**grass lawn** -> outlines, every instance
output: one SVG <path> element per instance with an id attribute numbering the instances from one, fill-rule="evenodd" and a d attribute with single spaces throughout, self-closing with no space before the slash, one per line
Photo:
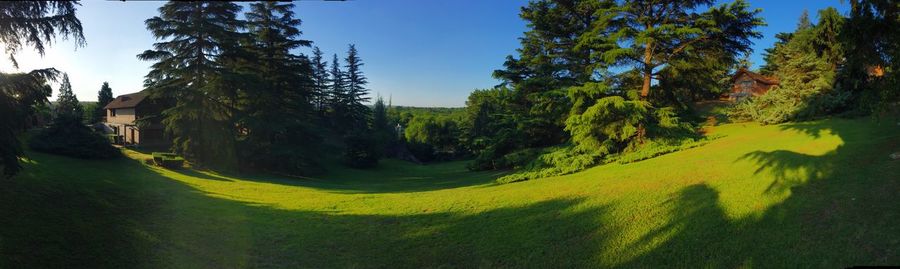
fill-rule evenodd
<path id="1" fill-rule="evenodd" d="M 770 126 L 737 123 L 723 124 L 707 130 L 725 136 L 703 146 L 631 164 L 609 164 L 571 175 L 502 185 L 493 184 L 497 172 L 467 173 L 462 162 L 420 166 L 388 160 L 374 171 L 340 170 L 317 179 L 289 179 L 273 177 L 240 177 L 189 170 L 171 171 L 150 167 L 137 160 L 91 161 L 34 153 L 20 176 L 0 183 L 0 268 L 142 267 L 195 268 L 276 267 L 296 268 L 545 267 L 564 268 L 587 267 L 721 267 L 832 268 L 853 265 L 900 264 L 900 161 L 887 158 L 890 153 L 900 151 L 900 127 L 895 120 L 835 119 L 815 122 Z M 127 152 L 134 159 L 148 158 L 140 153 Z"/>

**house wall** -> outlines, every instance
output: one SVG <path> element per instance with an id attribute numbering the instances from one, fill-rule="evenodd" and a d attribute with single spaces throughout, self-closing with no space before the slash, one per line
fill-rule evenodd
<path id="1" fill-rule="evenodd" d="M 747 74 L 743 74 L 736 79 L 735 79 L 733 84 L 732 93 L 738 94 L 744 92 L 744 87 L 742 83 L 745 81 L 749 81 L 752 83 L 750 91 L 750 95 L 755 97 L 763 94 L 770 90 L 773 85 L 763 83 L 754 79 Z"/>
<path id="2" fill-rule="evenodd" d="M 112 114 L 112 109 L 107 109 L 107 116 L 106 123 L 123 124 L 133 124 L 136 118 L 135 113 L 135 108 L 120 108 L 116 110 L 116 114 L 114 117 Z"/>
<path id="3" fill-rule="evenodd" d="M 124 108 L 116 109 L 116 116 L 112 116 L 112 109 L 107 109 L 107 116 L 105 124 L 114 131 L 111 132 L 121 137 L 122 141 L 126 144 L 135 144 L 143 146 L 148 145 L 152 146 L 165 145 L 171 143 L 165 139 L 162 123 L 157 120 L 144 123 L 140 129 L 135 122 L 137 118 L 155 114 L 162 109 L 162 105 L 146 101 L 141 103 L 135 108 Z"/>

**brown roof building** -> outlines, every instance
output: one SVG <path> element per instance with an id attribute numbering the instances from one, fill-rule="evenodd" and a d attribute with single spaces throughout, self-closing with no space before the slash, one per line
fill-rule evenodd
<path id="1" fill-rule="evenodd" d="M 150 119 L 151 117 L 160 115 L 165 106 L 161 101 L 148 98 L 148 93 L 142 92 L 138 92 L 119 96 L 104 107 L 107 115 L 105 125 L 110 128 L 111 132 L 116 135 L 119 143 L 130 145 L 155 146 L 168 144 L 163 135 L 163 128 L 159 121 L 150 121 L 140 124 L 136 121 L 139 119 Z"/>
<path id="2" fill-rule="evenodd" d="M 736 72 L 732 78 L 733 85 L 731 93 L 728 96 L 730 100 L 737 100 L 742 98 L 759 96 L 769 91 L 774 86 L 779 84 L 778 78 L 764 76 L 760 74 L 752 72 L 744 68 L 741 68 Z"/>

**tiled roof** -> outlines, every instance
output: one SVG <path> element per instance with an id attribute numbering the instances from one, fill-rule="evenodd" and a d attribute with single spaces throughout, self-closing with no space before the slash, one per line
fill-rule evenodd
<path id="1" fill-rule="evenodd" d="M 756 81 L 759 81 L 765 84 L 774 85 L 775 85 L 779 84 L 779 80 L 777 78 L 764 76 L 763 75 L 752 72 L 744 68 L 740 68 L 735 74 L 732 79 L 733 80 L 737 79 L 741 74 L 746 74 Z"/>
<path id="2" fill-rule="evenodd" d="M 133 93 L 129 94 L 121 95 L 115 98 L 115 99 L 103 108 L 107 109 L 131 108 L 136 106 L 146 98 L 147 94 L 144 92 Z"/>

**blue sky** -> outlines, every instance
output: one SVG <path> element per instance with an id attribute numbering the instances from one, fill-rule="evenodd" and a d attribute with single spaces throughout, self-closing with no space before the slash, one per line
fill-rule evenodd
<path id="1" fill-rule="evenodd" d="M 463 106 L 468 95 L 473 89 L 488 88 L 500 83 L 491 77 L 492 71 L 501 67 L 506 55 L 513 54 L 518 46 L 518 39 L 526 29 L 525 22 L 518 17 L 519 8 L 526 4 L 527 0 L 425 0 L 358 0 L 345 2 L 296 1 L 296 12 L 303 21 L 303 38 L 311 40 L 329 56 L 336 52 L 342 59 L 349 43 L 355 43 L 365 64 L 363 70 L 369 79 L 372 93 L 392 98 L 394 105 L 423 106 Z M 82 100 L 95 100 L 102 81 L 108 81 L 116 95 L 140 91 L 150 63 L 139 60 L 134 56 L 150 47 L 155 40 L 144 27 L 144 20 L 158 14 L 156 9 L 165 2 L 127 1 L 84 1 L 77 14 L 83 23 L 87 46 L 76 49 L 71 42 L 60 40 L 41 58 L 34 52 L 22 52 L 17 56 L 22 71 L 53 66 L 68 73 L 75 93 Z M 753 8 L 763 8 L 762 16 L 769 25 L 759 29 L 765 37 L 756 41 L 751 59 L 757 66 L 763 63 L 761 53 L 773 44 L 776 33 L 793 31 L 802 10 L 808 9 L 814 22 L 817 10 L 830 6 L 836 7 L 845 14 L 849 6 L 838 0 L 758 0 L 749 2 Z M 0 71 L 9 72 L 13 69 L 5 59 L 0 61 Z"/>

